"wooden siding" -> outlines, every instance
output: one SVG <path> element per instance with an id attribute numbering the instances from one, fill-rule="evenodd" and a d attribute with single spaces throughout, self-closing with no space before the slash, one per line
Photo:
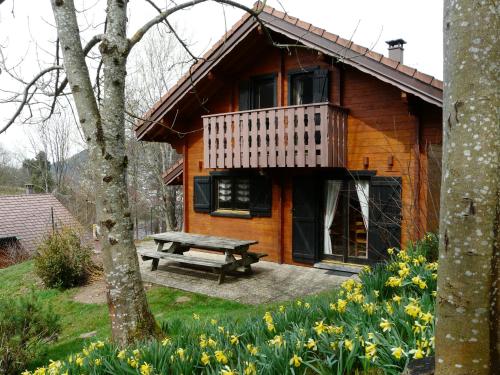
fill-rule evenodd
<path id="1" fill-rule="evenodd" d="M 205 168 L 263 168 L 286 167 L 345 167 L 347 132 L 347 111 L 340 107 L 326 103 L 272 108 L 203 116 L 204 164 Z"/>
<path id="2" fill-rule="evenodd" d="M 429 104 L 423 107 L 426 113 L 432 112 L 432 116 L 419 112 L 421 132 L 417 131 L 419 125 L 418 116 L 410 111 L 406 96 L 398 89 L 354 68 L 330 64 L 315 52 L 299 49 L 290 54 L 263 46 L 250 58 L 246 58 L 237 77 L 228 77 L 214 95 L 209 97 L 204 106 L 210 109 L 211 113 L 229 113 L 238 110 L 238 81 L 261 74 L 278 73 L 277 92 L 277 106 L 286 106 L 288 102 L 288 73 L 307 66 L 316 66 L 330 69 L 329 101 L 348 109 L 347 128 L 347 168 L 351 170 L 373 170 L 380 176 L 402 176 L 402 191 L 403 219 L 402 238 L 404 243 L 420 234 L 426 228 L 427 202 L 427 183 L 421 176 L 426 174 L 425 143 L 441 144 L 440 109 Z M 292 176 L 300 174 L 306 178 L 312 174 L 316 168 L 265 169 L 272 176 L 272 217 L 247 219 L 219 217 L 194 212 L 192 203 L 193 193 L 193 176 L 206 175 L 214 169 L 203 169 L 203 162 L 207 156 L 204 150 L 202 114 L 200 110 L 185 130 L 201 130 L 190 134 L 183 138 L 185 165 L 185 231 L 259 241 L 256 250 L 270 255 L 264 260 L 279 261 L 292 264 Z M 250 167 L 252 153 L 241 154 L 240 158 L 233 156 L 230 161 L 215 150 L 209 150 L 216 157 L 223 157 L 225 165 Z M 283 162 L 283 154 L 276 154 L 276 163 Z M 254 162 L 258 164 L 260 159 L 254 155 Z M 415 183 L 421 177 L 420 187 Z M 270 157 L 267 164 L 275 162 Z M 416 147 L 420 138 L 421 146 Z"/>

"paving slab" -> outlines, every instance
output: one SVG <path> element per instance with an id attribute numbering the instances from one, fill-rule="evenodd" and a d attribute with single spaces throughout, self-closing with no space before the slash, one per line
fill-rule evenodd
<path id="1" fill-rule="evenodd" d="M 341 284 L 347 277 L 339 276 L 328 270 L 262 261 L 252 264 L 253 274 L 246 276 L 235 276 L 227 275 L 223 284 L 217 284 L 218 275 L 203 270 L 188 268 L 177 263 L 164 260 L 161 260 L 157 271 L 151 271 L 151 261 L 144 261 L 140 260 L 142 277 L 144 281 L 173 288 L 236 301 L 247 304 L 257 304 L 269 302 L 290 300 L 332 289 Z M 208 259 L 224 259 L 224 255 L 206 252 L 191 250 L 183 254 L 189 256 L 204 257 Z M 156 246 L 153 241 L 144 241 L 137 245 L 138 250 L 155 250 Z"/>

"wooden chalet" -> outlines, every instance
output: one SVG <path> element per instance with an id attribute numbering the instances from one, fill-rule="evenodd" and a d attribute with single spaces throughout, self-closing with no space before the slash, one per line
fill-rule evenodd
<path id="1" fill-rule="evenodd" d="M 136 128 L 137 139 L 144 141 L 169 142 L 184 158 L 165 174 L 165 182 L 184 184 L 184 231 L 189 232 L 258 241 L 257 250 L 268 254 L 268 260 L 285 263 L 312 264 L 327 261 L 363 264 L 376 262 L 384 258 L 388 247 L 397 247 L 430 231 L 436 230 L 439 204 L 442 127 L 442 82 L 402 63 L 403 40 L 390 43 L 390 59 L 268 6 L 260 15 L 261 24 L 247 14 L 168 92 L 148 112 Z"/>

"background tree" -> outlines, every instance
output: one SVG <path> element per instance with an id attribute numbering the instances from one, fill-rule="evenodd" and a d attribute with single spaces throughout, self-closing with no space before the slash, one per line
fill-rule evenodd
<path id="1" fill-rule="evenodd" d="M 33 159 L 25 159 L 23 162 L 23 168 L 26 170 L 29 177 L 29 182 L 34 185 L 34 192 L 43 192 L 48 193 L 52 191 L 54 185 L 54 181 L 52 176 L 51 167 L 51 163 L 48 159 L 45 151 L 39 151 Z"/>
<path id="2" fill-rule="evenodd" d="M 498 38 L 498 4 L 487 1 L 457 0 L 446 0 L 444 10 L 444 84 L 443 127 L 444 131 L 443 174 L 441 198 L 440 237 L 440 251 L 438 283 L 436 349 L 436 373 L 458 375 L 489 374 L 498 373 L 500 356 L 499 327 L 499 256 L 500 172 L 499 168 L 500 140 L 498 82 L 499 43 Z"/>

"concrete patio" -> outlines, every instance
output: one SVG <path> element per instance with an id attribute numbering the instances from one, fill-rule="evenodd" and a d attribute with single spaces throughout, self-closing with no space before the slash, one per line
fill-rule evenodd
<path id="1" fill-rule="evenodd" d="M 144 281 L 164 286 L 178 289 L 236 301 L 248 304 L 256 304 L 269 302 L 290 300 L 332 289 L 348 278 L 336 275 L 332 271 L 326 270 L 261 261 L 253 265 L 253 275 L 236 277 L 228 275 L 222 285 L 217 284 L 218 275 L 206 271 L 185 267 L 173 262 L 161 261 L 157 271 L 151 271 L 151 261 L 140 261 L 142 276 Z M 223 255 L 190 250 L 184 254 L 188 256 L 192 256 L 223 259 Z M 156 247 L 153 241 L 147 241 L 137 245 L 138 249 L 154 250 Z"/>

